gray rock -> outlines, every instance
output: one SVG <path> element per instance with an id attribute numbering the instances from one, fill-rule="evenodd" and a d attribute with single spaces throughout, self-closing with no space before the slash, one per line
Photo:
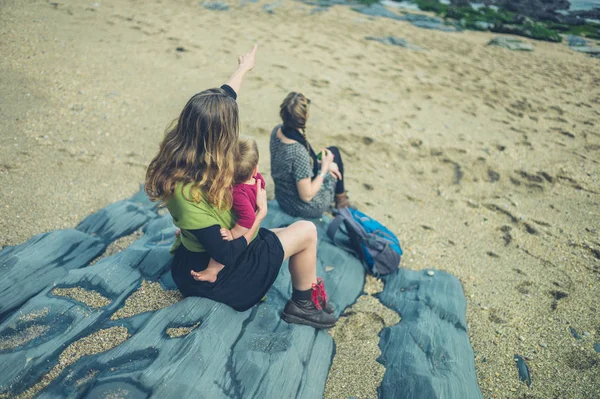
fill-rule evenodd
<path id="1" fill-rule="evenodd" d="M 297 0 L 305 4 L 313 6 L 326 7 L 330 7 L 336 5 L 349 5 L 349 3 L 345 0 Z"/>
<path id="2" fill-rule="evenodd" d="M 44 289 L 51 282 L 59 279 L 68 274 L 69 270 L 80 268 L 86 265 L 105 250 L 106 245 L 102 240 L 73 229 L 67 229 L 42 234 L 35 236 L 23 244 L 12 247 L 5 247 L 0 253 L 0 269 L 2 276 L 0 280 L 0 320 L 4 319 L 11 311 L 17 308 Z"/>
<path id="3" fill-rule="evenodd" d="M 407 13 L 401 19 L 407 21 L 413 25 L 420 28 L 438 30 L 448 32 L 456 32 L 461 30 L 458 26 L 446 24 L 443 19 L 437 17 L 433 17 L 421 14 L 417 14 Z"/>
<path id="4" fill-rule="evenodd" d="M 407 10 L 414 11 L 418 11 L 420 10 L 418 5 L 412 2 L 408 1 L 399 1 L 385 0 L 381 0 L 381 4 L 387 7 L 388 7 Z"/>
<path id="5" fill-rule="evenodd" d="M 143 258 L 146 252 L 129 248 L 113 257 L 103 259 L 92 267 L 70 271 L 65 277 L 55 280 L 48 280 L 44 274 L 40 279 L 47 283 L 47 288 L 28 301 L 20 310 L 0 325 L 0 337 L 7 339 L 17 337 L 33 327 L 38 327 L 42 330 L 40 334 L 16 347 L 0 352 L 0 387 L 9 387 L 13 393 L 20 392 L 35 384 L 49 370 L 48 365 L 54 365 L 61 352 L 71 343 L 97 330 L 108 321 L 109 317 L 140 284 L 142 275 L 134 268 Z M 112 301 L 109 305 L 100 309 L 91 309 L 84 305 L 67 297 L 52 296 L 53 282 L 59 287 L 81 287 L 85 289 L 93 289 Z M 26 316 L 32 314 L 44 315 L 32 321 Z"/>
<path id="6" fill-rule="evenodd" d="M 571 326 L 569 328 L 571 334 L 574 338 L 579 340 L 582 339 L 582 336 L 578 333 L 576 329 Z"/>
<path id="7" fill-rule="evenodd" d="M 479 30 L 486 31 L 490 29 L 493 25 L 487 22 L 481 21 L 476 21 L 474 24 L 475 28 Z"/>
<path id="8" fill-rule="evenodd" d="M 579 36 L 571 35 L 567 35 L 566 37 L 568 45 L 574 50 L 580 52 L 590 55 L 594 57 L 600 57 L 600 47 L 594 47 L 591 41 Z"/>
<path id="9" fill-rule="evenodd" d="M 379 298 L 384 305 L 398 312 L 402 317 L 401 322 L 382 331 L 380 345 L 382 354 L 379 360 L 386 368 L 382 384 L 379 390 L 381 398 L 411 398 L 415 399 L 456 398 L 483 398 L 478 386 L 475 372 L 474 355 L 467 333 L 466 314 L 466 302 L 460 281 L 455 277 L 445 272 L 437 270 L 433 279 L 420 271 L 405 270 L 401 268 L 395 273 L 384 277 L 385 287 Z"/>
<path id="10" fill-rule="evenodd" d="M 404 39 L 395 37 L 394 36 L 382 37 L 366 36 L 365 39 L 368 40 L 377 41 L 389 45 L 393 45 L 403 47 L 412 50 L 419 51 L 423 50 L 421 47 L 413 45 L 409 43 Z"/>
<path id="11" fill-rule="evenodd" d="M 261 8 L 265 11 L 270 14 L 274 14 L 275 13 L 275 9 L 279 7 L 281 5 L 278 3 L 272 3 L 270 4 L 264 4 Z"/>
<path id="12" fill-rule="evenodd" d="M 217 11 L 226 11 L 230 8 L 229 7 L 226 3 L 218 2 L 205 2 L 201 4 L 205 9 Z"/>
<path id="13" fill-rule="evenodd" d="M 513 51 L 533 51 L 533 45 L 530 43 L 521 41 L 517 39 L 505 37 L 496 37 L 489 42 L 488 45 L 491 45 L 506 48 Z"/>
<path id="14" fill-rule="evenodd" d="M 426 29 L 432 29 L 450 32 L 454 32 L 462 30 L 458 26 L 446 24 L 443 19 L 420 14 L 406 13 L 404 15 L 400 15 L 394 12 L 389 10 L 381 4 L 376 3 L 369 6 L 355 7 L 352 9 L 363 14 L 376 17 L 383 17 L 393 19 L 400 21 L 406 21 L 415 26 Z"/>
<path id="15" fill-rule="evenodd" d="M 165 309 L 114 321 L 109 318 L 139 286 L 142 278 L 170 281 L 168 250 L 174 239 L 174 229 L 169 215 L 148 219 L 142 237 L 118 254 L 103 259 L 92 267 L 74 270 L 56 279 L 50 274 L 41 274 L 38 279 L 46 288 L 0 324 L 0 342 L 4 345 L 0 351 L 0 394 L 16 395 L 35 384 L 57 363 L 59 355 L 69 344 L 98 330 L 113 326 L 125 326 L 133 336 L 120 345 L 105 352 L 83 357 L 68 367 L 41 393 L 40 397 L 93 397 L 112 391 L 127 392 L 130 397 L 229 397 L 262 397 L 269 398 L 290 397 L 313 398 L 322 396 L 334 349 L 331 337 L 324 331 L 283 322 L 279 315 L 291 293 L 290 277 L 286 262 L 266 301 L 245 312 L 237 312 L 224 305 L 202 298 L 188 298 Z M 324 275 L 325 264 L 340 266 L 326 273 L 328 293 L 339 314 L 360 295 L 364 281 L 364 268 L 356 258 L 335 246 L 325 236 L 329 220 L 315 220 L 319 233 L 318 275 Z M 55 297 L 50 291 L 55 287 L 79 287 L 98 292 L 110 300 L 110 304 L 100 308 L 93 308 L 67 297 Z M 280 211 L 276 203 L 272 202 L 264 226 L 271 227 L 288 225 L 296 220 Z M 167 328 L 193 325 L 200 321 L 201 325 L 183 337 L 171 338 L 165 334 Z M 101 226 L 110 226 L 111 212 L 98 212 L 96 223 Z M 14 339 L 30 331 L 32 327 L 42 328 L 37 337 L 18 341 Z M 119 236 L 116 231 L 89 227 L 91 232 L 110 231 L 109 236 Z M 36 313 L 43 315 L 32 321 L 22 316 Z M 102 249 L 104 240 L 87 236 Z M 38 240 L 33 239 L 29 244 L 34 254 Z M 71 234 L 86 236 L 83 232 L 72 230 Z M 280 377 L 285 369 L 285 378 Z"/>
<path id="16" fill-rule="evenodd" d="M 566 37 L 568 45 L 571 47 L 584 47 L 588 46 L 589 41 L 582 37 L 574 35 L 567 35 Z"/>
<path id="17" fill-rule="evenodd" d="M 517 367 L 520 380 L 524 382 L 529 386 L 531 385 L 531 375 L 528 366 L 525 361 L 520 355 L 516 354 L 514 354 L 514 358 Z"/>
<path id="18" fill-rule="evenodd" d="M 312 15 L 322 13 L 328 11 L 329 7 L 322 6 L 318 6 L 310 10 L 310 15 Z"/>
<path id="19" fill-rule="evenodd" d="M 24 274 L 15 274 L 10 284 L 18 284 L 32 270 L 48 270 L 37 275 L 35 288 L 20 296 L 11 307 L 20 307 L 18 312 L 7 313 L 0 325 L 0 395 L 15 396 L 37 383 L 55 366 L 63 369 L 41 392 L 39 398 L 103 397 L 116 392 L 125 397 L 212 397 L 317 398 L 322 396 L 334 349 L 333 341 L 326 331 L 284 323 L 279 315 L 292 291 L 287 261 L 264 301 L 245 312 L 237 312 L 226 306 L 203 298 L 187 298 L 167 308 L 116 320 L 110 318 L 139 287 L 143 279 L 157 280 L 167 288 L 175 287 L 169 272 L 170 260 L 169 249 L 174 239 L 175 228 L 169 215 L 158 216 L 155 206 L 140 195 L 103 209 L 87 219 L 80 230 L 66 230 L 35 237 L 21 246 L 5 249 L 0 253 L 1 265 L 10 271 L 19 265 Z M 422 273 L 402 269 L 387 278 L 381 301 L 404 316 L 400 324 L 384 330 L 381 341 L 382 363 L 388 367 L 381 388 L 381 398 L 406 397 L 406 392 L 417 392 L 415 398 L 480 397 L 474 373 L 473 354 L 466 332 L 465 301 L 459 280 L 443 272 L 431 278 Z M 338 315 L 355 302 L 363 289 L 364 269 L 360 261 L 333 244 L 326 236 L 329 218 L 313 220 L 318 230 L 318 275 L 324 275 L 327 266 L 327 291 Z M 130 337 L 114 348 L 83 356 L 73 363 L 59 364 L 59 357 L 70 344 L 97 331 L 116 326 L 126 327 Z M 101 260 L 92 267 L 80 268 L 105 248 L 108 242 L 143 224 L 144 235 L 121 252 Z M 94 308 L 71 298 L 52 295 L 53 287 L 77 287 L 98 292 L 110 301 Z M 262 222 L 265 227 L 288 226 L 297 219 L 283 213 L 275 202 L 270 202 L 268 217 Z M 182 336 L 172 338 L 165 331 L 180 327 L 190 327 Z"/>
<path id="20" fill-rule="evenodd" d="M 0 267 L 5 277 L 0 282 L 0 320 L 4 319 L 11 310 L 19 306 L 41 291 L 51 283 L 67 275 L 68 271 L 86 266 L 89 262 L 102 253 L 111 242 L 118 238 L 132 233 L 145 224 L 157 218 L 155 204 L 149 201 L 145 194 L 141 191 L 129 199 L 112 204 L 85 218 L 76 228 L 56 231 L 35 236 L 25 243 L 14 247 L 5 247 L 0 253 Z M 162 228 L 166 227 L 163 222 Z"/>
<path id="21" fill-rule="evenodd" d="M 600 57 L 600 47 L 571 47 L 573 50 L 590 55 L 594 57 Z"/>
<path id="22" fill-rule="evenodd" d="M 406 20 L 402 16 L 394 12 L 389 10 L 385 7 L 380 4 L 376 3 L 369 6 L 364 6 L 356 7 L 352 8 L 353 10 L 363 14 L 375 17 L 383 17 L 397 20 L 401 21 Z"/>
<path id="23" fill-rule="evenodd" d="M 147 209 L 143 204 L 130 200 L 123 200 L 110 205 L 87 217 L 76 227 L 76 229 L 91 236 L 100 238 L 107 244 L 121 237 L 131 234 L 144 224 L 157 216 L 151 209 Z"/>

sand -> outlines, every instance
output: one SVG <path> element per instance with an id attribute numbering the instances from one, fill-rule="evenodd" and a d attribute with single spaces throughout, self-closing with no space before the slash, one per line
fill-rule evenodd
<path id="1" fill-rule="evenodd" d="M 166 329 L 165 333 L 171 338 L 177 338 L 185 336 L 189 334 L 197 327 L 202 323 L 198 322 L 190 326 L 180 327 L 171 327 Z"/>
<path id="2" fill-rule="evenodd" d="M 335 342 L 336 348 L 333 360 L 326 383 L 324 397 L 329 398 L 348 398 L 365 399 L 378 398 L 377 391 L 383 379 L 385 367 L 376 360 L 381 354 L 379 347 L 379 334 L 383 328 L 392 326 L 400 322 L 400 316 L 394 311 L 384 306 L 373 295 L 382 291 L 384 286 L 381 281 L 371 276 L 367 276 L 365 284 L 365 294 L 359 297 L 354 305 L 345 310 L 334 327 L 328 330 Z"/>
<path id="3" fill-rule="evenodd" d="M 86 290 L 82 288 L 78 287 L 72 288 L 55 288 L 50 292 L 54 295 L 68 297 L 83 303 L 88 306 L 92 308 L 101 308 L 110 304 L 111 300 L 105 297 L 101 294 L 95 291 L 91 290 Z"/>
<path id="4" fill-rule="evenodd" d="M 90 265 L 93 265 L 105 258 L 116 254 L 124 250 L 143 235 L 143 233 L 140 229 L 129 235 L 120 238 L 112 242 L 101 255 L 96 258 L 90 262 Z"/>
<path id="5" fill-rule="evenodd" d="M 70 344 L 59 356 L 58 362 L 48 373 L 44 375 L 40 381 L 15 398 L 22 399 L 29 399 L 35 397 L 36 394 L 47 386 L 57 377 L 61 374 L 63 370 L 78 360 L 85 355 L 91 355 L 104 352 L 120 344 L 129 338 L 128 330 L 124 327 L 118 326 L 97 331 L 81 339 Z M 75 383 L 82 384 L 86 378 L 92 378 L 97 371 L 90 369 L 90 373 Z"/>
<path id="6" fill-rule="evenodd" d="M 164 308 L 181 301 L 183 297 L 179 291 L 175 290 L 164 290 L 159 282 L 150 282 L 142 280 L 141 286 L 126 299 L 124 306 L 111 315 L 111 320 L 116 320 L 133 316 L 142 313 L 150 311 L 155 311 Z"/>
<path id="7" fill-rule="evenodd" d="M 447 33 L 419 29 L 403 22 L 367 17 L 342 6 L 311 15 L 309 6 L 293 2 L 278 3 L 269 14 L 258 4 L 231 3 L 228 11 L 208 11 L 196 1 L 141 2 L 137 1 L 62 2 L 5 0 L 0 2 L 0 183 L 0 246 L 15 245 L 45 231 L 74 227 L 88 214 L 137 191 L 166 127 L 194 92 L 222 84 L 235 66 L 237 56 L 256 42 L 260 45 L 256 69 L 247 77 L 239 97 L 242 132 L 259 140 L 262 174 L 269 176 L 268 134 L 278 121 L 278 105 L 290 90 L 299 90 L 313 100 L 307 133 L 314 146 L 339 145 L 345 158 L 347 187 L 354 203 L 397 233 L 405 250 L 403 266 L 410 269 L 444 269 L 461 279 L 468 302 L 467 316 L 479 384 L 486 398 L 600 397 L 600 356 L 592 347 L 600 338 L 599 294 L 600 250 L 599 224 L 600 63 L 561 44 L 535 42 L 532 53 L 519 53 L 485 45 L 495 34 L 475 32 Z M 419 52 L 364 40 L 364 36 L 398 36 L 425 50 Z M 516 353 L 527 358 L 533 381 L 529 388 L 520 383 L 512 356 Z M 576 340 L 570 328 L 583 338 Z"/>

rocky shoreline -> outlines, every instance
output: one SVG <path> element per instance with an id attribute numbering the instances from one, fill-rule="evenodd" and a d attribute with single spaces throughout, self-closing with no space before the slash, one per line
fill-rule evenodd
<path id="1" fill-rule="evenodd" d="M 316 6 L 311 13 L 322 12 L 335 5 L 351 6 L 353 10 L 374 17 L 383 17 L 408 22 L 416 27 L 451 32 L 466 30 L 484 31 L 521 36 L 535 40 L 559 43 L 565 41 L 575 50 L 596 57 L 600 57 L 600 9 L 567 11 L 570 5 L 567 0 L 561 0 L 551 3 L 542 3 L 538 1 L 515 3 L 497 0 L 481 3 L 464 0 L 453 0 L 449 5 L 446 0 L 383 1 L 373 0 L 361 0 L 357 2 L 341 0 L 300 0 L 305 4 Z M 434 12 L 436 16 L 411 12 L 412 11 Z M 389 44 L 400 45 L 392 40 Z M 219 3 L 210 3 L 212 8 Z M 385 38 L 376 40 L 386 42 Z M 270 14 L 275 12 L 269 9 Z"/>
<path id="2" fill-rule="evenodd" d="M 467 0 L 452 0 L 450 4 L 436 0 L 415 0 L 414 2 L 421 10 L 434 12 L 445 19 L 453 22 L 466 29 L 489 31 L 499 33 L 513 34 L 539 40 L 558 42 L 562 41 L 561 34 L 577 35 L 600 40 L 600 9 L 569 11 L 570 5 L 568 0 L 541 1 L 537 0 L 530 1 L 488 0 L 484 2 L 475 2 Z"/>

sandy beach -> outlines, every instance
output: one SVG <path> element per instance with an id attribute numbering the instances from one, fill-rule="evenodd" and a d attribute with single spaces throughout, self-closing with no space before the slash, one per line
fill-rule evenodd
<path id="1" fill-rule="evenodd" d="M 533 44 L 534 52 L 513 52 L 486 44 L 498 35 L 486 32 L 444 32 L 420 29 L 405 22 L 369 17 L 339 5 L 320 12 L 300 2 L 254 3 L 229 2 L 227 11 L 210 10 L 197 1 L 32 1 L 0 0 L 0 236 L 0 247 L 21 244 L 37 233 L 74 227 L 88 214 L 137 192 L 166 127 L 195 92 L 224 83 L 236 65 L 237 56 L 258 42 L 257 66 L 247 77 L 239 97 L 241 132 L 258 140 L 263 175 L 269 179 L 269 133 L 278 122 L 279 105 L 289 91 L 301 91 L 313 101 L 307 134 L 314 146 L 337 145 L 344 155 L 346 188 L 361 210 L 384 223 L 400 237 L 405 252 L 401 266 L 410 269 L 442 269 L 460 278 L 468 301 L 467 318 L 479 385 L 485 398 L 600 398 L 600 354 L 593 349 L 600 339 L 600 61 L 557 44 L 520 39 Z M 395 36 L 423 49 L 418 51 L 365 40 L 365 36 Z M 513 354 L 524 356 L 533 377 L 529 388 L 519 380 Z M 327 397 L 346 397 L 327 387 Z"/>

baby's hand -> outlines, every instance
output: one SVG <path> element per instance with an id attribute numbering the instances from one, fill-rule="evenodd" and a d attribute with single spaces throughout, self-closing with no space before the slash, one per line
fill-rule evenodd
<path id="1" fill-rule="evenodd" d="M 223 239 L 224 240 L 228 241 L 232 241 L 233 239 L 233 237 L 230 230 L 228 229 L 222 228 L 221 230 L 220 228 L 221 235 Z"/>

